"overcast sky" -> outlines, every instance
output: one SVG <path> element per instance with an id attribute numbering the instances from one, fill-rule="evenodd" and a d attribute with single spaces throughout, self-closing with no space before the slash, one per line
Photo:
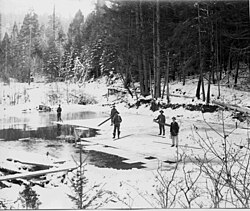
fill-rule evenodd
<path id="1" fill-rule="evenodd" d="M 1 24 L 2 24 L 0 36 L 0 39 L 2 39 L 6 31 L 9 32 L 12 30 L 14 22 L 18 23 L 18 28 L 22 24 L 24 16 L 30 11 L 34 11 L 38 16 L 46 14 L 47 15 L 51 15 L 53 11 L 54 5 L 55 5 L 56 14 L 60 19 L 64 18 L 71 21 L 71 19 L 75 16 L 76 12 L 80 9 L 85 17 L 94 10 L 94 4 L 97 0 L 0 0 L 0 11 L 2 18 Z M 65 30 L 67 26 L 64 25 Z"/>
<path id="2" fill-rule="evenodd" d="M 56 11 L 58 13 L 61 15 L 70 16 L 75 15 L 75 14 L 80 8 L 84 15 L 85 16 L 90 13 L 93 9 L 95 0 L 0 0 L 0 12 L 3 14 L 9 13 L 20 14 L 26 14 L 29 10 L 33 9 L 35 13 L 39 14 L 50 13 L 53 9 L 53 5 L 55 5 Z"/>

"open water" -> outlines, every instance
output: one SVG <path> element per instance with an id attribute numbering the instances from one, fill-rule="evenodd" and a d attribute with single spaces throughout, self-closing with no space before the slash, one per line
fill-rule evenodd
<path id="1" fill-rule="evenodd" d="M 25 113 L 18 117 L 0 118 L 0 150 L 2 154 L 8 151 L 8 154 L 13 154 L 13 158 L 15 158 L 15 152 L 24 153 L 36 153 L 40 155 L 49 155 L 60 160 L 66 160 L 79 159 L 79 148 L 75 147 L 71 140 L 72 140 L 74 130 L 72 126 L 62 125 L 56 125 L 51 122 L 56 121 L 56 116 L 55 112 L 38 112 L 34 113 Z M 92 151 L 86 151 L 83 146 L 83 158 L 87 156 L 86 163 L 97 166 L 101 168 L 104 167 L 108 168 L 121 169 L 141 168 L 141 166 L 136 164 L 127 164 L 123 162 L 124 158 L 113 155 L 91 150 Z M 96 118 L 105 117 L 97 113 L 85 111 L 83 112 L 74 112 L 64 113 L 62 117 L 63 120 L 89 119 Z M 93 136 L 97 135 L 96 131 L 90 130 L 92 131 L 88 131 L 88 135 Z"/>

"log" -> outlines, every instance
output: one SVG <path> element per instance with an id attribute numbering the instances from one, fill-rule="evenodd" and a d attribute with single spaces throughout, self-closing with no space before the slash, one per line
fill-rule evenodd
<path id="1" fill-rule="evenodd" d="M 250 114 L 250 109 L 240 107 L 236 105 L 228 104 L 221 102 L 213 100 L 212 103 L 226 108 L 230 108 L 228 109 L 239 111 L 243 113 Z"/>
<path id="2" fill-rule="evenodd" d="M 191 97 L 193 96 L 180 95 L 177 95 L 171 94 L 169 95 L 175 97 L 179 97 L 188 98 L 195 99 L 195 96 Z"/>
<path id="3" fill-rule="evenodd" d="M 18 162 L 25 165 L 32 165 L 48 168 L 58 166 L 55 164 L 51 164 L 41 163 L 35 162 L 29 161 L 31 162 L 28 161 L 14 160 L 14 162 Z"/>
<path id="4" fill-rule="evenodd" d="M 58 168 L 47 170 L 43 170 L 32 172 L 24 173 L 20 173 L 12 175 L 8 175 L 0 177 L 0 181 L 10 180 L 15 179 L 23 178 L 34 177 L 47 174 L 59 172 L 64 171 L 70 171 L 75 169 L 78 167 L 66 167 L 68 168 L 64 167 L 66 168 Z"/>

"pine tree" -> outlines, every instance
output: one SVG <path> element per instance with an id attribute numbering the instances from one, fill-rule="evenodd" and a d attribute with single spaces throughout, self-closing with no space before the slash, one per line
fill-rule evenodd
<path id="1" fill-rule="evenodd" d="M 43 51 L 43 67 L 44 73 L 48 75 L 52 81 L 59 77 L 62 71 L 62 60 L 64 52 L 63 46 L 65 41 L 65 35 L 63 31 L 62 26 L 58 17 L 55 16 L 55 10 L 53 14 L 53 15 L 49 17 L 48 27 L 44 30 L 44 43 L 45 47 Z"/>
<path id="2" fill-rule="evenodd" d="M 82 50 L 83 42 L 82 36 L 82 32 L 84 21 L 84 17 L 80 9 L 76 14 L 73 20 L 69 26 L 68 33 L 68 44 L 67 48 L 70 52 L 70 48 L 73 48 L 75 56 L 80 56 Z"/>
<path id="3" fill-rule="evenodd" d="M 41 56 L 41 47 L 39 43 L 39 39 L 40 35 L 39 29 L 38 16 L 33 12 L 29 12 L 31 13 L 26 14 L 18 36 L 18 55 L 19 53 L 18 61 L 19 65 L 18 72 L 18 79 L 24 82 L 29 82 L 30 80 L 30 76 L 34 70 L 35 62 L 37 56 Z"/>
<path id="4" fill-rule="evenodd" d="M 23 191 L 18 194 L 20 194 L 20 198 L 22 202 L 24 208 L 27 209 L 38 209 L 40 204 L 41 204 L 41 203 L 38 198 L 38 194 L 33 190 L 32 189 L 30 185 L 29 184 L 25 184 L 25 187 Z"/>
<path id="5" fill-rule="evenodd" d="M 59 76 L 60 58 L 60 54 L 59 49 L 55 42 L 54 42 L 53 38 L 48 41 L 48 46 L 44 52 L 43 58 L 44 68 L 44 72 L 49 75 L 51 80 L 53 81 L 55 78 Z"/>
<path id="6" fill-rule="evenodd" d="M 18 59 L 17 59 L 19 55 L 18 54 L 18 37 L 19 33 L 18 28 L 16 23 L 15 21 L 11 35 L 10 42 L 10 53 L 11 67 L 9 71 L 11 77 L 16 78 L 17 78 L 18 74 L 17 72 L 19 64 L 18 63 Z"/>
<path id="7" fill-rule="evenodd" d="M 1 70 L 2 78 L 3 78 L 5 82 L 6 80 L 8 83 L 9 79 L 9 75 L 10 76 L 9 72 L 10 66 L 10 39 L 8 33 L 6 32 L 4 36 L 3 41 L 1 43 L 0 60 L 1 66 Z"/>

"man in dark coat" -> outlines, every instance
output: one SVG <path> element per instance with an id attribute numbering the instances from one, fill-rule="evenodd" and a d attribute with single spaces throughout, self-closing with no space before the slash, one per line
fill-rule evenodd
<path id="1" fill-rule="evenodd" d="M 121 116 L 120 116 L 118 111 L 117 111 L 114 116 L 113 119 L 114 128 L 113 133 L 113 137 L 114 139 L 116 135 L 116 131 L 117 131 L 118 139 L 120 136 L 120 124 L 122 121 L 122 120 Z"/>
<path id="2" fill-rule="evenodd" d="M 110 116 L 111 120 L 111 125 L 113 125 L 113 119 L 114 115 L 118 112 L 115 106 L 115 104 L 113 104 L 113 106 L 111 110 Z"/>
<path id="3" fill-rule="evenodd" d="M 62 109 L 60 105 L 60 103 L 57 109 L 57 121 L 62 121 L 61 116 Z"/>
<path id="4" fill-rule="evenodd" d="M 174 117 L 173 116 L 172 121 L 170 127 L 170 133 L 172 141 L 172 145 L 171 147 L 175 146 L 178 147 L 178 140 L 179 126 L 177 122 L 176 123 L 176 118 Z"/>
<path id="5" fill-rule="evenodd" d="M 160 115 L 154 120 L 159 124 L 159 128 L 160 132 L 159 135 L 163 135 L 164 137 L 165 133 L 165 125 L 166 119 L 164 113 L 163 115 L 164 111 L 162 110 L 160 110 Z"/>

